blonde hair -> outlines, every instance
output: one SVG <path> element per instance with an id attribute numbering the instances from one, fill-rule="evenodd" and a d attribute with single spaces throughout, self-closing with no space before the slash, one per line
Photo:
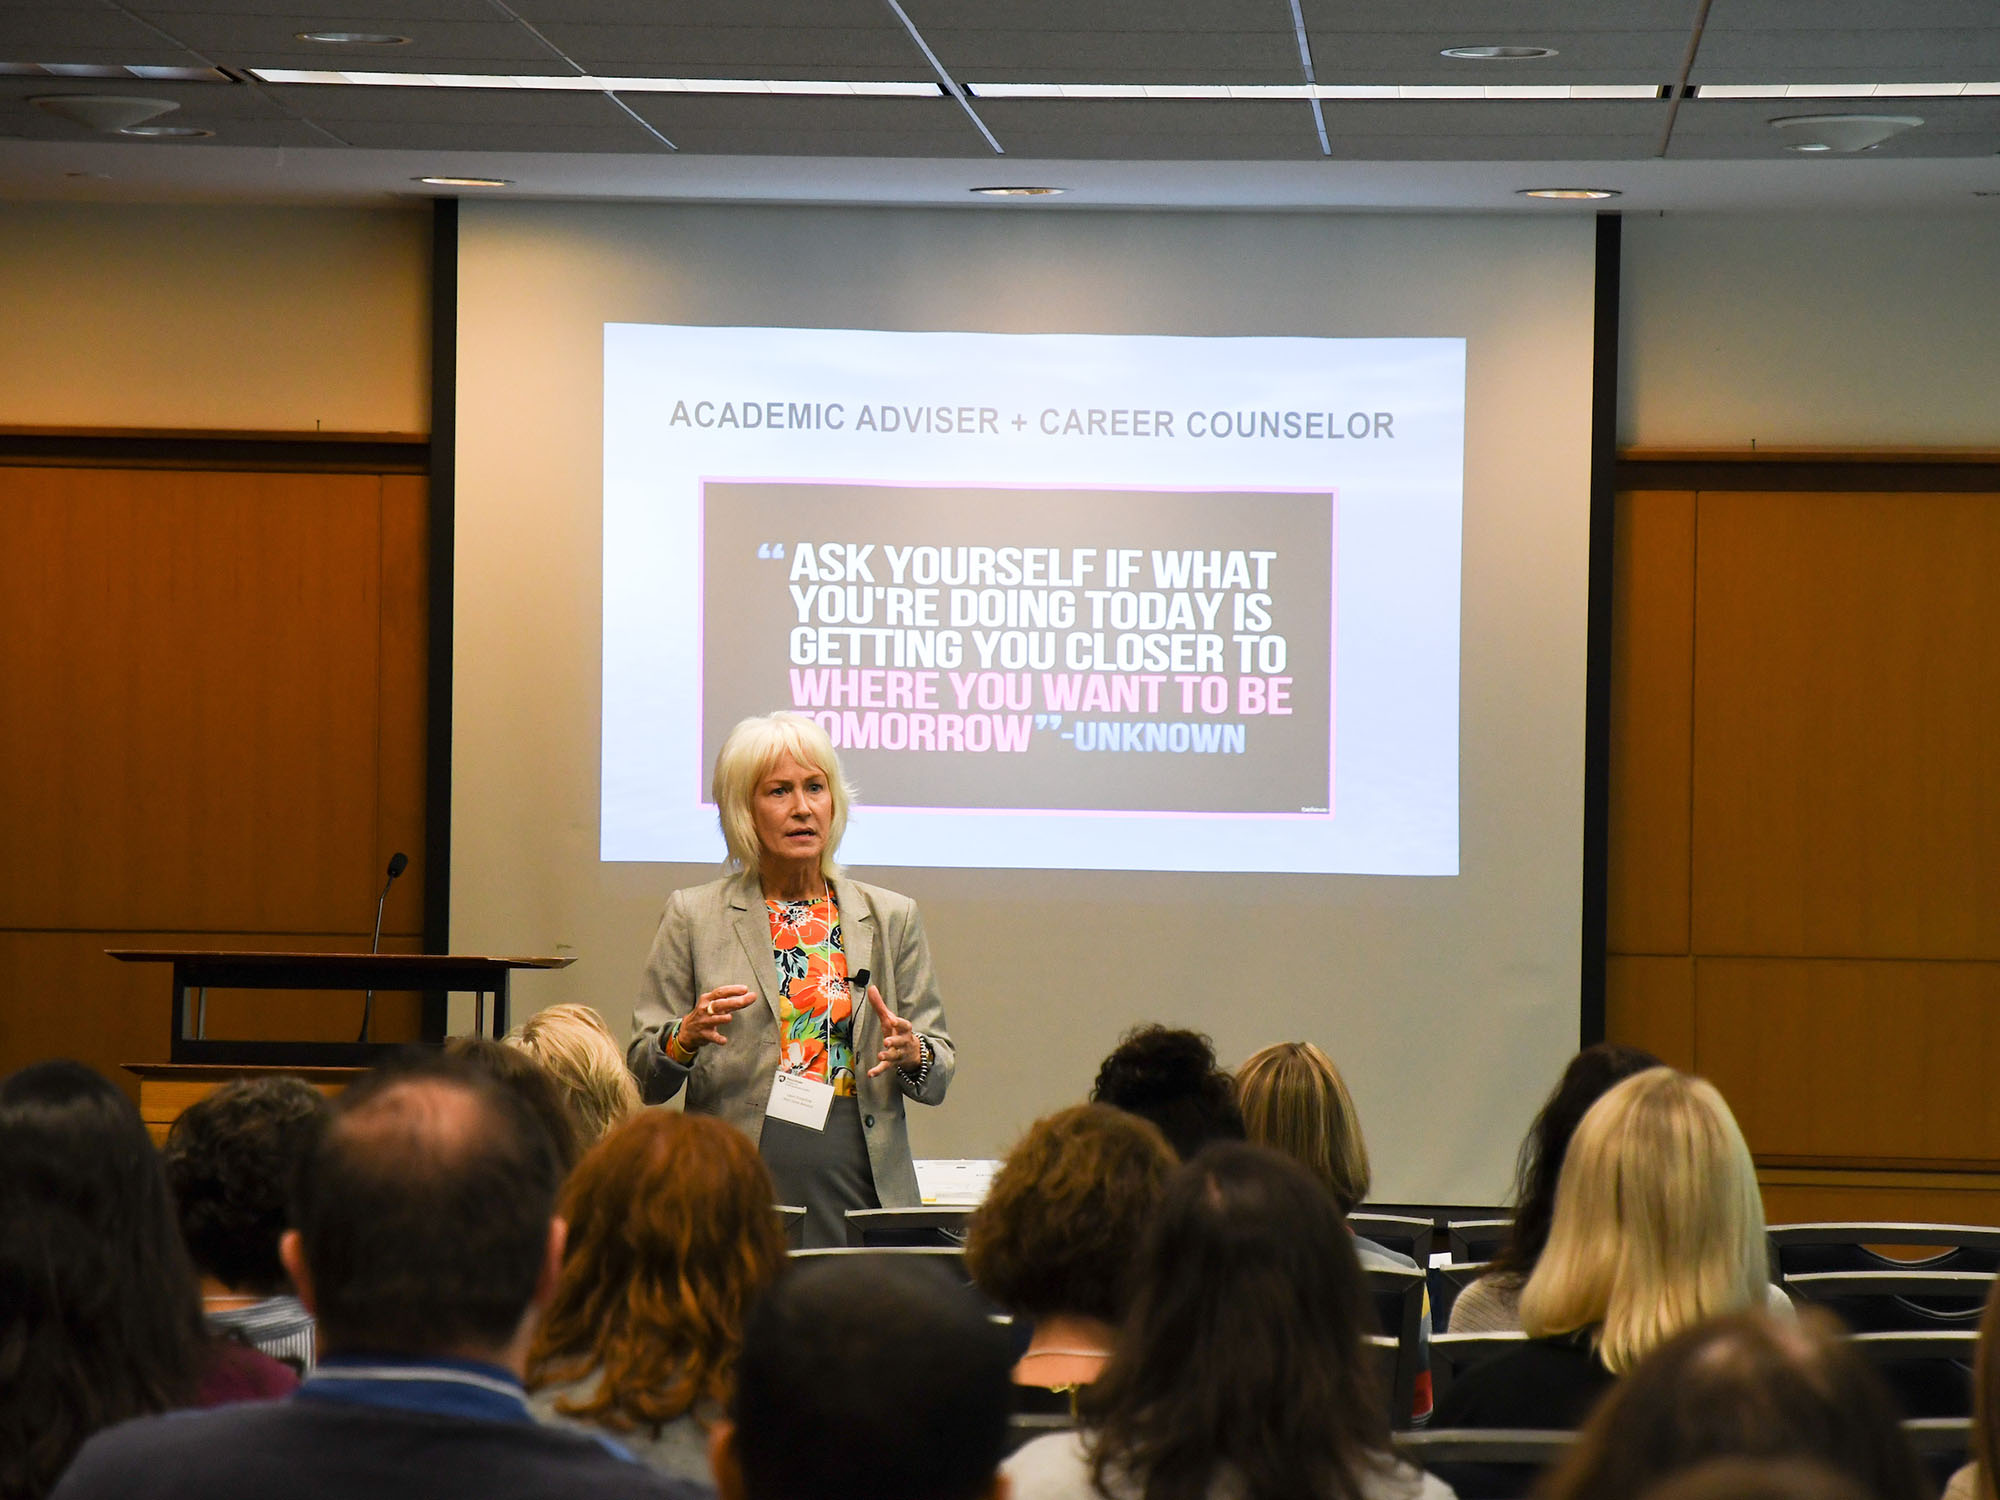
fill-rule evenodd
<path id="1" fill-rule="evenodd" d="M 1366 1146 L 1353 1100 L 1337 1068 L 1325 1053 L 1311 1042 L 1286 1042 L 1266 1047 L 1245 1061 L 1236 1073 L 1237 1096 L 1248 1140 L 1296 1160 L 1330 1189 L 1344 1216 L 1366 1199 L 1372 1179 Z"/>
<path id="2" fill-rule="evenodd" d="M 1682 1329 L 1713 1316 L 1762 1305 L 1768 1273 L 1764 1217 L 1752 1158 L 1728 1106 L 1712 1084 L 1663 1066 L 1636 1074 L 1610 1089 L 1583 1115 L 1560 1174 L 1549 1240 L 1520 1297 L 1521 1325 L 1532 1338 L 1592 1328 L 1599 1358 L 1613 1374 L 1622 1374 L 1653 1348 Z"/>
<path id="3" fill-rule="evenodd" d="M 527 1054 L 540 1064 L 568 1099 L 582 1128 L 585 1147 L 594 1143 L 642 1107 L 637 1085 L 613 1036 L 600 1015 L 589 1006 L 567 1002 L 539 1011 L 505 1037 L 506 1044 Z"/>
<path id="4" fill-rule="evenodd" d="M 841 771 L 838 755 L 828 735 L 814 720 L 794 712 L 781 712 L 743 719 L 731 731 L 717 754 L 711 791 L 733 868 L 755 870 L 761 851 L 752 810 L 755 791 L 777 763 L 788 755 L 804 766 L 817 770 L 827 779 L 831 800 L 831 816 L 821 854 L 821 871 L 829 880 L 840 874 L 834 855 L 844 834 L 852 793 Z"/>

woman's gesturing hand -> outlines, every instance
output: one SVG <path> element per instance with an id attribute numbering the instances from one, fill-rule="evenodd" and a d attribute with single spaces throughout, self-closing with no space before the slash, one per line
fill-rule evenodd
<path id="1" fill-rule="evenodd" d="M 883 1001 L 877 987 L 869 985 L 867 997 L 882 1026 L 883 1042 L 876 1065 L 869 1069 L 868 1076 L 872 1078 L 894 1066 L 914 1071 L 922 1066 L 923 1054 L 921 1042 L 913 1026 L 909 1021 L 890 1012 Z"/>
<path id="2" fill-rule="evenodd" d="M 725 1029 L 735 1013 L 753 1003 L 755 996 L 747 986 L 727 985 L 703 994 L 692 1011 L 681 1023 L 676 1037 L 680 1046 L 686 1053 L 709 1044 L 726 1045 Z"/>

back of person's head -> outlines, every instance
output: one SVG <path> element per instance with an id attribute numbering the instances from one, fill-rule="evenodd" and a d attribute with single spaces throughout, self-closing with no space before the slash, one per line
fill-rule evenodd
<path id="1" fill-rule="evenodd" d="M 602 1372 L 594 1392 L 558 1403 L 560 1411 L 623 1430 L 671 1421 L 700 1404 L 717 1410 L 728 1398 L 749 1304 L 785 1267 L 786 1252 L 769 1173 L 749 1137 L 712 1117 L 658 1109 L 642 1113 L 619 1127 L 587 1153 L 564 1187 L 561 1212 L 569 1225 L 566 1258 L 555 1296 L 539 1327 L 527 1369 L 530 1386 L 560 1384 Z"/>
<path id="2" fill-rule="evenodd" d="M 159 1160 L 135 1108 L 116 1087 L 82 1064 L 55 1060 L 26 1067 L 0 1083 L 0 1497 L 37 1497 L 47 1492 L 86 1438 L 114 1422 L 187 1404 L 194 1398 L 202 1340 L 197 1282 L 180 1240 Z"/>
<path id="3" fill-rule="evenodd" d="M 1367 1198 L 1371 1183 L 1369 1159 L 1359 1117 L 1346 1084 L 1330 1058 L 1311 1042 L 1285 1042 L 1266 1047 L 1245 1061 L 1236 1071 L 1236 1092 L 1248 1139 L 1300 1162 L 1330 1189 L 1345 1215 Z"/>
<path id="4" fill-rule="evenodd" d="M 1851 1479 L 1873 1500 L 1921 1500 L 1931 1488 L 1902 1431 L 1894 1402 L 1864 1358 L 1853 1350 L 1830 1319 L 1810 1313 L 1797 1322 L 1779 1321 L 1758 1310 L 1722 1317 L 1683 1331 L 1645 1357 L 1594 1413 L 1574 1449 L 1546 1486 L 1545 1500 L 1629 1500 L 1655 1483 L 1706 1460 L 1725 1457 L 1814 1460 Z"/>
<path id="5" fill-rule="evenodd" d="M 1090 1099 L 1145 1118 L 1157 1126 L 1182 1159 L 1190 1158 L 1211 1141 L 1243 1140 L 1244 1130 L 1232 1077 L 1218 1067 L 1211 1039 L 1192 1031 L 1149 1025 L 1130 1030 L 1100 1065 Z"/>
<path id="6" fill-rule="evenodd" d="M 1296 1162 L 1260 1147 L 1224 1143 L 1206 1149 L 1170 1178 L 1135 1264 L 1132 1302 L 1115 1352 L 1097 1382 L 1079 1398 L 1100 1486 L 1115 1494 L 1122 1485 L 1153 1500 L 1199 1500 L 1223 1485 L 1241 1500 L 1353 1500 L 1376 1489 L 1389 1444 L 1383 1399 L 1362 1336 L 1373 1320 L 1357 1255 L 1337 1205 L 1318 1180 Z"/>
<path id="7" fill-rule="evenodd" d="M 291 1206 L 306 1291 L 318 1316 L 320 1345 L 330 1353 L 486 1354 L 505 1349 L 520 1330 L 545 1267 L 562 1173 L 547 1129 L 521 1098 L 461 1061 L 434 1056 L 404 1060 L 366 1075 L 346 1092 L 295 1177 Z"/>
<path id="8" fill-rule="evenodd" d="M 802 1265 L 781 1277 L 757 1304 L 746 1327 L 728 1425 L 711 1448 L 721 1500 L 973 1500 L 996 1490 L 998 1465 L 1006 1451 L 1012 1354 L 1009 1342 L 973 1295 L 940 1268 L 915 1257 L 834 1257 Z"/>
<path id="9" fill-rule="evenodd" d="M 331 1113 L 326 1096 L 297 1076 L 280 1075 L 236 1080 L 188 1107 L 172 1123 L 162 1157 L 184 1240 L 197 1268 L 234 1292 L 270 1296 L 289 1290 L 290 1283 L 279 1256 L 279 1243 L 286 1228 L 289 1188 L 298 1164 Z"/>
<path id="10" fill-rule="evenodd" d="M 1761 1196 L 1750 1154 L 1727 1104 L 1710 1083 L 1671 1069 L 1656 1068 L 1633 1075 L 1607 1092 L 1586 1113 L 1573 1138 L 1559 1182 L 1551 1236 L 1520 1297 L 1521 1327 L 1536 1338 L 1591 1328 L 1601 1360 L 1613 1373 L 1624 1373 L 1651 1349 L 1680 1330 L 1711 1317 L 1762 1304 L 1767 1283 L 1768 1264 Z"/>
<path id="11" fill-rule="evenodd" d="M 1585 1112 L 1610 1088 L 1637 1073 L 1663 1065 L 1660 1059 L 1639 1049 L 1608 1043 L 1598 1043 L 1580 1050 L 1571 1060 L 1532 1123 L 1518 1154 L 1513 1200 L 1514 1218 L 1510 1239 L 1497 1262 L 1498 1270 L 1524 1277 L 1533 1270 L 1548 1239 L 1559 1177 L 1572 1137 Z"/>
<path id="12" fill-rule="evenodd" d="M 1003 1306 L 1030 1317 L 1079 1316 L 1114 1324 L 1122 1317 L 1129 1294 L 1132 1258 L 1177 1158 L 1157 1128 L 1142 1118 L 1099 1104 L 1067 1108 L 1035 1122 L 1007 1156 L 974 1218 L 967 1244 L 967 1264 L 978 1286 Z"/>
<path id="13" fill-rule="evenodd" d="M 1988 1299 L 1981 1323 L 1975 1369 L 1975 1404 L 1971 1451 L 1975 1472 L 1975 1494 L 1978 1500 L 1996 1500 L 2000 1495 L 2000 1282 L 1996 1282 Z"/>
<path id="14" fill-rule="evenodd" d="M 1649 1487 L 1633 1500 L 1880 1500 L 1851 1479 L 1819 1463 L 1806 1460 L 1725 1458 L 1707 1461 Z"/>
<path id="15" fill-rule="evenodd" d="M 540 1064 L 565 1095 L 580 1126 L 586 1145 L 597 1142 L 642 1106 L 637 1084 L 617 1043 L 597 1010 L 583 1004 L 563 1003 L 537 1012 L 506 1038 L 506 1044 L 526 1053 Z"/>
<path id="16" fill-rule="evenodd" d="M 539 1120 L 555 1148 L 563 1174 L 573 1169 L 589 1144 L 581 1120 L 561 1086 L 537 1057 L 528 1052 L 482 1036 L 453 1036 L 444 1045 L 445 1056 L 485 1076 L 521 1100 Z"/>

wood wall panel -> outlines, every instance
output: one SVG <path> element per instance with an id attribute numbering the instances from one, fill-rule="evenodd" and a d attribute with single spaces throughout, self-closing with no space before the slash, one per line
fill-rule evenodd
<path id="1" fill-rule="evenodd" d="M 1764 1169 L 1759 1172 L 1767 1224 L 1847 1220 L 1909 1221 L 2000 1226 L 2000 1177 L 1953 1172 Z"/>
<path id="2" fill-rule="evenodd" d="M 1697 1068 L 1727 1096 L 1758 1158 L 1815 1158 L 1830 1162 L 1920 1165 L 2000 1164 L 2000 1020 L 2000 963 L 1701 958 L 1695 964 Z"/>
<path id="3" fill-rule="evenodd" d="M 409 853 L 413 865 L 392 889 L 384 914 L 384 932 L 420 935 L 423 928 L 425 814 L 428 621 L 428 484 L 422 477 L 389 475 L 381 479 L 380 620 L 376 871 L 384 871 L 393 852 Z M 374 876 L 374 892 L 379 893 L 383 876 Z"/>
<path id="4" fill-rule="evenodd" d="M 0 928 L 227 931 L 349 931 L 373 922 L 382 480 L 378 477 L 12 468 L 0 470 L 0 503 L 10 541 L 9 586 L 0 590 L 0 674 L 15 729 L 0 740 L 0 832 Z"/>
<path id="5" fill-rule="evenodd" d="M 119 1065 L 168 1057 L 168 971 L 107 960 L 105 947 L 191 946 L 353 951 L 367 948 L 384 864 L 396 849 L 413 860 L 385 915 L 383 948 L 417 952 L 423 920 L 426 483 L 409 475 L 0 467 L 0 523 L 8 540 L 0 599 L 0 698 L 7 716 L 0 761 L 0 1074 L 39 1056 L 78 1056 L 135 1090 Z M 216 992 L 210 996 L 209 1035 L 347 1041 L 359 1027 L 360 995 Z M 418 997 L 377 995 L 376 1036 L 399 1040 L 419 1035 Z"/>
<path id="6" fill-rule="evenodd" d="M 1687 956 L 1613 956 L 1608 960 L 1606 1022 L 1606 1040 L 1648 1051 L 1675 1068 L 1696 1070 L 1696 1035 L 1693 960 Z"/>
<path id="7" fill-rule="evenodd" d="M 1709 493 L 1699 496 L 1693 817 L 1693 948 L 1697 953 L 2000 959 L 2000 588 L 2000 500 L 1985 494 Z"/>
<path id="8" fill-rule="evenodd" d="M 1615 532 L 1611 713 L 1610 840 L 1614 852 L 1609 878 L 1608 947 L 1615 953 L 1679 954 L 1689 950 L 1689 820 L 1694 652 L 1696 497 L 1691 491 L 1625 493 L 1618 497 Z"/>

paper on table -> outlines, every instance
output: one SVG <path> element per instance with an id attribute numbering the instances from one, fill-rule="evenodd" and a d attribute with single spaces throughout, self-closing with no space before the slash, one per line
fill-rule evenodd
<path id="1" fill-rule="evenodd" d="M 928 1205 L 976 1205 L 983 1200 L 1000 1163 L 991 1159 L 920 1159 L 914 1162 L 921 1202 Z"/>

